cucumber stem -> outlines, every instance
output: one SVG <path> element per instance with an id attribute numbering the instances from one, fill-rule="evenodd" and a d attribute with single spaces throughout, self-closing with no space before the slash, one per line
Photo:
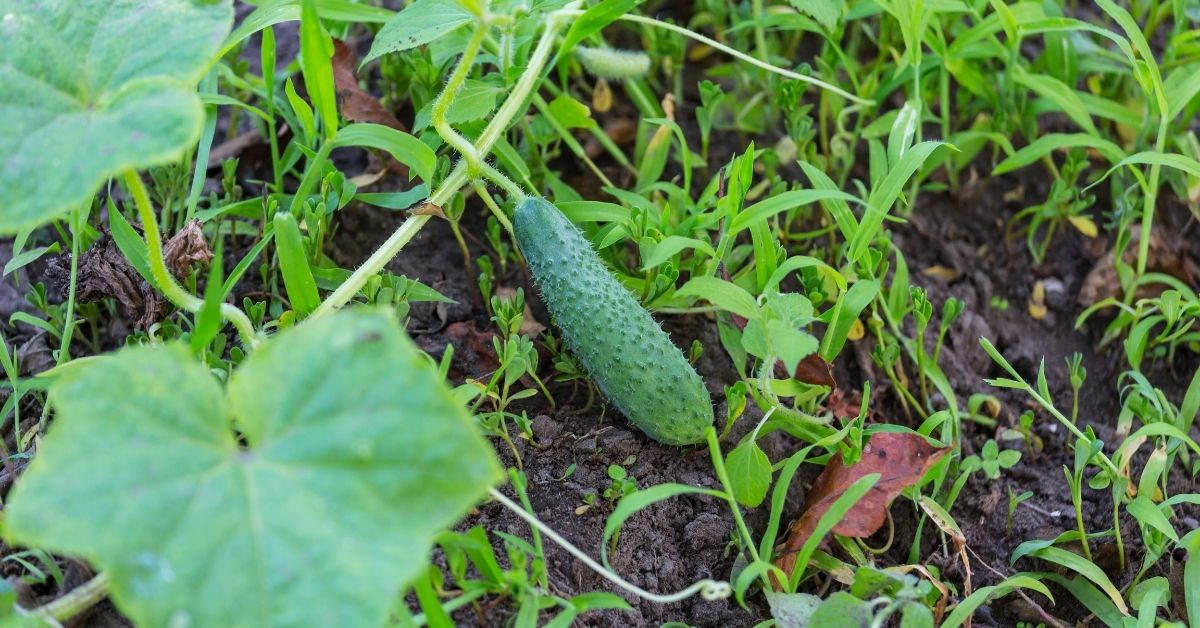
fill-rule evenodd
<path id="1" fill-rule="evenodd" d="M 167 268 L 164 260 L 161 238 L 156 217 L 145 187 L 136 170 L 129 169 L 123 173 L 123 185 L 133 198 L 142 224 L 149 255 L 148 261 L 153 279 L 161 293 L 174 304 L 185 311 L 196 313 L 205 305 L 203 300 L 189 293 L 177 283 Z M 234 305 L 222 302 L 219 310 L 222 317 L 231 322 L 238 331 L 244 346 L 252 349 L 257 343 L 257 336 L 247 315 Z"/>
<path id="2" fill-rule="evenodd" d="M 580 13 L 573 10 L 580 4 L 577 0 L 550 14 L 547 24 L 526 68 L 508 97 L 476 141 L 474 147 L 478 155 L 486 155 L 506 130 L 517 113 L 523 109 L 549 58 L 556 37 L 564 18 Z M 429 219 L 430 215 L 410 215 L 401 226 L 312 313 L 307 320 L 314 320 L 335 311 L 350 301 L 359 291 L 369 278 L 380 272 L 419 231 Z M 461 158 L 438 189 L 431 196 L 428 202 L 441 207 L 474 177 L 469 176 L 467 164 Z M 511 188 L 520 189 L 488 164 L 481 162 L 482 174 L 497 183 L 516 199 L 521 197 Z"/>

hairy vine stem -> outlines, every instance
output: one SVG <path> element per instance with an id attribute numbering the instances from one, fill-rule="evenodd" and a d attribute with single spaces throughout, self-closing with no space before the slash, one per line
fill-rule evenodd
<path id="1" fill-rule="evenodd" d="M 572 2 L 563 9 L 550 14 L 547 24 L 532 54 L 528 65 L 507 98 L 472 146 L 478 155 L 486 155 L 507 129 L 515 116 L 523 109 L 550 56 L 556 36 L 566 16 L 574 14 L 573 10 L 580 2 Z M 410 215 L 386 241 L 309 316 L 309 321 L 329 314 L 346 304 L 356 295 L 369 278 L 381 271 L 420 230 L 430 218 L 430 215 Z M 439 207 L 445 204 L 465 185 L 473 179 L 466 158 L 459 160 L 441 185 L 429 198 L 430 203 Z M 519 198 L 524 195 L 517 186 L 481 159 L 480 164 L 481 174 L 495 182 L 511 194 Z M 476 28 L 486 31 L 486 24 L 482 23 Z M 434 117 L 435 128 L 439 121 Z M 454 86 L 448 83 L 447 90 Z"/>
<path id="2" fill-rule="evenodd" d="M 544 523 L 494 488 L 489 490 L 490 496 L 557 544 L 592 570 L 617 586 L 643 599 L 660 604 L 667 604 L 677 602 L 697 594 L 708 600 L 725 599 L 733 592 L 728 582 L 706 579 L 697 581 L 690 586 L 676 593 L 664 595 L 655 594 L 630 583 L 601 565 L 581 550 L 573 545 Z"/>
<path id="3" fill-rule="evenodd" d="M 131 169 L 122 174 L 124 186 L 132 197 L 141 221 L 148 250 L 148 261 L 152 277 L 161 293 L 174 304 L 184 310 L 194 313 L 200 311 L 204 304 L 202 299 L 191 294 L 178 284 L 166 266 L 158 223 L 145 187 L 138 173 Z M 219 314 L 234 325 L 247 348 L 253 348 L 257 343 L 258 339 L 250 319 L 242 310 L 231 304 L 221 302 Z"/>

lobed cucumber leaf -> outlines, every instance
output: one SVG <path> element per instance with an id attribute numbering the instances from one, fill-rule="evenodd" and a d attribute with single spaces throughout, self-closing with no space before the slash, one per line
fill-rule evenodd
<path id="1" fill-rule="evenodd" d="M 501 476 L 496 457 L 425 357 L 384 312 L 351 310 L 285 331 L 255 351 L 233 376 L 227 390 L 180 345 L 131 348 L 62 376 L 52 384 L 49 395 L 58 417 L 6 508 L 6 540 L 84 557 L 108 573 L 116 605 L 139 625 L 335 625 L 366 626 L 382 624 L 401 587 L 425 568 L 434 536 L 473 505 Z"/>
<path id="2" fill-rule="evenodd" d="M 104 180 L 130 168 L 144 168 L 175 161 L 200 135 L 205 113 L 195 87 L 231 26 L 233 15 L 230 0 L 48 0 L 34 3 L 0 0 L 0 85 L 0 196 L 5 202 L 0 214 L 0 233 L 10 234 L 45 223 L 89 201 Z"/>

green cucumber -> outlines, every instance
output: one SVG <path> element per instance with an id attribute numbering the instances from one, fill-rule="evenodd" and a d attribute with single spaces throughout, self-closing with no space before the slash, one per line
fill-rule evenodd
<path id="1" fill-rule="evenodd" d="M 556 207 L 542 198 L 528 198 L 520 203 L 514 213 L 514 229 L 517 240 L 547 306 L 571 351 L 576 355 L 605 395 L 633 424 L 658 441 L 673 445 L 698 444 L 714 420 L 711 399 L 703 382 L 683 354 L 628 290 L 607 270 L 587 239 Z"/>

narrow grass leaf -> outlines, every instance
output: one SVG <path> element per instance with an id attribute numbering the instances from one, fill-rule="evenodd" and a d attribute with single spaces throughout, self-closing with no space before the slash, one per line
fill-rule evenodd
<path id="1" fill-rule="evenodd" d="M 225 296 L 223 289 L 223 240 L 219 240 L 211 263 L 205 287 L 203 304 L 199 312 L 195 316 L 195 325 L 192 333 L 191 342 L 192 350 L 198 354 L 209 344 L 219 331 L 222 326 L 222 320 L 220 308 Z"/>
<path id="2" fill-rule="evenodd" d="M 1195 159 L 1181 154 L 1169 153 L 1161 153 L 1153 151 L 1143 151 L 1126 157 L 1109 169 L 1100 179 L 1090 185 L 1085 189 L 1090 189 L 1104 180 L 1119 168 L 1134 165 L 1158 165 L 1176 169 L 1196 177 L 1200 177 L 1200 162 Z"/>
<path id="3" fill-rule="evenodd" d="M 847 201 L 836 195 L 831 195 L 822 204 L 830 212 L 844 239 L 849 241 L 858 230 L 858 220 L 850 209 Z M 818 168 L 802 160 L 799 164 L 815 189 L 831 192 L 841 192 L 840 188 L 831 178 Z M 857 197 L 852 197 L 852 201 L 861 202 Z"/>
<path id="4" fill-rule="evenodd" d="M 1194 531 L 1190 533 L 1191 539 L 1187 547 L 1187 560 L 1184 567 L 1184 575 L 1185 589 L 1184 594 L 1188 618 L 1200 618 L 1200 534 Z"/>
<path id="5" fill-rule="evenodd" d="M 1029 553 L 1030 556 L 1042 559 L 1061 566 L 1080 575 L 1098 586 L 1122 614 L 1128 614 L 1128 608 L 1120 592 L 1103 571 L 1095 564 L 1079 555 L 1057 547 L 1049 546 L 1041 548 Z"/>
<path id="6" fill-rule="evenodd" d="M 303 0 L 300 30 L 300 65 L 308 95 L 320 117 L 322 129 L 326 139 L 332 139 L 337 132 L 339 122 L 331 59 L 334 52 L 332 41 L 321 22 L 315 4 L 315 0 Z"/>
<path id="7" fill-rule="evenodd" d="M 297 221 L 289 212 L 281 211 L 275 214 L 273 224 L 280 269 L 284 282 L 289 302 L 299 318 L 304 318 L 319 306 L 320 300 L 307 257 Z"/>
<path id="8" fill-rule="evenodd" d="M 240 22 L 237 28 L 226 37 L 220 50 L 213 58 L 221 58 L 241 42 L 258 32 L 280 23 L 301 20 L 301 5 L 295 0 L 269 0 L 260 4 Z M 385 23 L 397 14 L 389 9 L 359 3 L 352 0 L 316 0 L 316 6 L 320 17 L 327 20 L 358 23 Z"/>
<path id="9" fill-rule="evenodd" d="M 642 269 L 644 271 L 654 268 L 664 263 L 682 251 L 687 250 L 697 250 L 711 257 L 717 255 L 710 243 L 694 238 L 672 235 L 655 244 L 643 262 Z"/>
<path id="10" fill-rule="evenodd" d="M 836 199 L 845 202 L 857 201 L 856 197 L 836 189 L 807 189 L 785 192 L 756 203 L 740 212 L 730 225 L 730 235 L 735 235 L 759 221 L 763 221 L 782 212 L 791 210 L 808 204 Z"/>
<path id="11" fill-rule="evenodd" d="M 1118 163 L 1126 157 L 1124 151 L 1114 143 L 1102 137 L 1081 133 L 1071 134 L 1055 133 L 1041 136 L 1005 159 L 994 168 L 992 175 L 1005 174 L 1029 165 L 1054 152 L 1074 148 L 1088 148 L 1095 149 L 1111 163 Z"/>
<path id="12" fill-rule="evenodd" d="M 1017 589 L 1028 589 L 1042 594 L 1053 603 L 1054 599 L 1048 588 L 1033 574 L 1017 574 L 998 584 L 980 588 L 964 599 L 949 613 L 941 624 L 942 628 L 956 628 L 964 623 L 973 616 L 974 611 L 989 601 L 1009 594 Z"/>
<path id="13" fill-rule="evenodd" d="M 872 191 L 867 201 L 867 208 L 856 232 L 850 242 L 848 260 L 852 262 L 858 261 L 878 234 L 885 219 L 911 177 L 937 148 L 950 145 L 936 141 L 928 141 L 918 144 L 909 150 Z"/>
<path id="14" fill-rule="evenodd" d="M 627 13 L 631 11 L 644 0 L 605 0 L 585 10 L 583 15 L 572 21 L 571 26 L 564 37 L 557 54 L 562 55 L 570 52 L 576 45 Z"/>
<path id="15" fill-rule="evenodd" d="M 1052 76 L 1040 74 L 1030 74 L 1018 69 L 1013 76 L 1015 82 L 1027 88 L 1052 102 L 1087 133 L 1093 135 L 1099 135 L 1088 111 L 1080 98 L 1071 88 Z"/>
<path id="16" fill-rule="evenodd" d="M 1179 543 L 1179 537 L 1173 527 L 1157 505 L 1155 505 L 1146 495 L 1140 495 L 1127 505 L 1127 510 L 1140 522 L 1157 530 L 1176 543 Z"/>

